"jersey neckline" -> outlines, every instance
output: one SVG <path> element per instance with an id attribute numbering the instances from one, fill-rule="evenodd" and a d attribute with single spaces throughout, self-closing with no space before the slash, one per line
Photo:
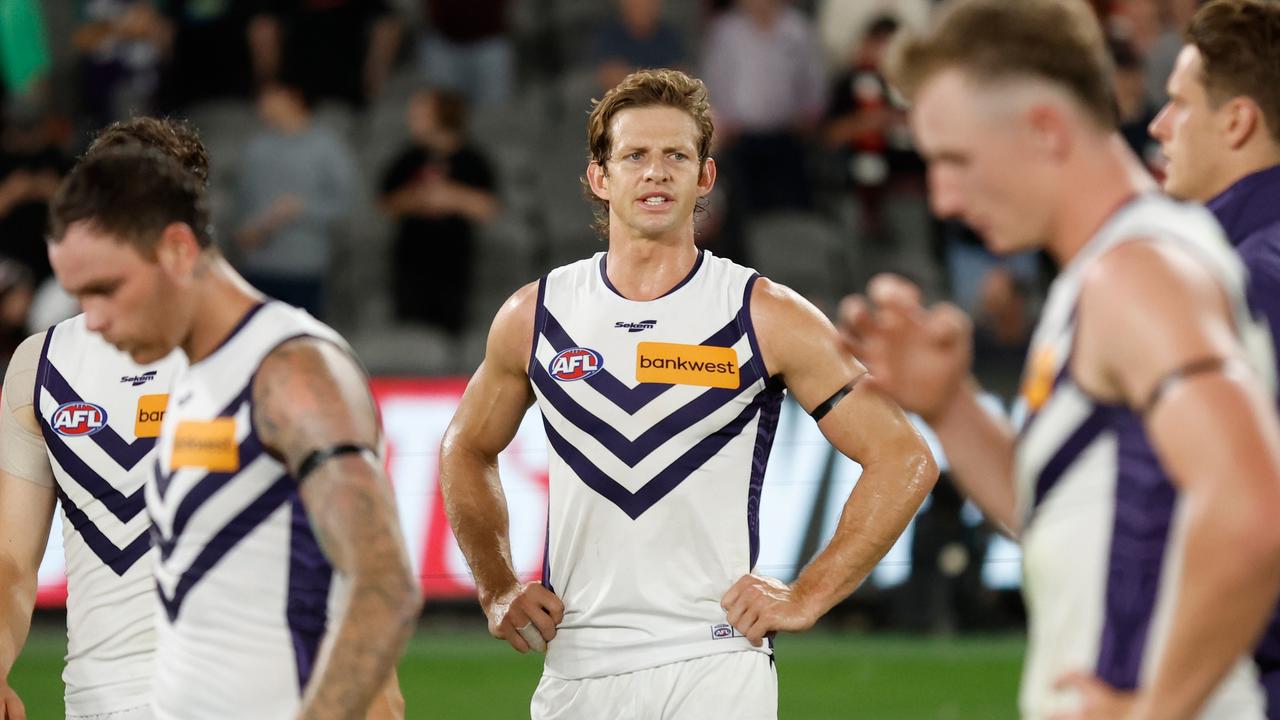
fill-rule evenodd
<path id="1" fill-rule="evenodd" d="M 601 278 L 605 286 L 618 297 L 629 302 L 651 302 L 668 297 L 689 283 L 699 271 L 703 263 L 706 253 L 705 249 L 699 249 L 694 265 L 686 276 L 673 287 L 658 297 L 648 301 L 636 300 L 627 297 L 612 284 L 607 273 L 607 251 L 601 254 L 598 265 Z"/>

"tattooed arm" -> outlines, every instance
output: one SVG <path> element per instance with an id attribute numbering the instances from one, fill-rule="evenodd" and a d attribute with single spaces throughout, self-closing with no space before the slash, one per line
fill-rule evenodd
<path id="1" fill-rule="evenodd" d="M 299 717 L 308 720 L 362 717 L 384 686 L 411 633 L 421 606 L 420 591 L 407 557 L 388 480 L 379 461 L 365 454 L 338 455 L 320 465 L 302 481 L 300 492 L 315 535 L 330 562 L 350 583 L 342 615 L 331 623 L 319 662 L 305 693 Z M 294 473 L 310 453 L 348 442 L 376 448 L 380 432 L 376 411 L 362 371 L 348 354 L 328 342 L 305 338 L 284 343 L 264 360 L 253 383 L 254 422 L 264 445 Z"/>

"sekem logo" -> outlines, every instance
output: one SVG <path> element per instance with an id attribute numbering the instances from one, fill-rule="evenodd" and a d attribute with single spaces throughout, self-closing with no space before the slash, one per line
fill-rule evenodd
<path id="1" fill-rule="evenodd" d="M 556 355 L 550 364 L 549 373 L 555 379 L 564 382 L 579 380 L 590 377 L 600 371 L 603 367 L 603 360 L 601 355 L 596 351 L 586 348 L 577 347 L 565 350 Z"/>
<path id="2" fill-rule="evenodd" d="M 105 427 L 107 423 L 107 412 L 100 406 L 92 403 L 82 402 L 72 402 L 61 405 L 54 411 L 50 423 L 52 429 L 61 435 L 73 437 L 93 435 Z"/>
<path id="3" fill-rule="evenodd" d="M 629 322 L 617 321 L 614 326 L 615 328 L 624 329 L 631 333 L 635 333 L 654 328 L 656 325 L 657 320 L 643 320 L 638 322 Z"/>
<path id="4" fill-rule="evenodd" d="M 158 371 L 152 370 L 139 375 L 127 376 L 121 376 L 120 383 L 129 383 L 134 387 L 138 387 L 154 379 Z"/>

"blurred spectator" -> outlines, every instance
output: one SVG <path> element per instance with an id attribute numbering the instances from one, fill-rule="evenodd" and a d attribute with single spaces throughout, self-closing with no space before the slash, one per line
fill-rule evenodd
<path id="1" fill-rule="evenodd" d="M 889 17 L 905 28 L 914 31 L 924 30 L 934 3 L 930 0 L 859 0 L 855 2 L 848 0 L 819 0 L 817 4 L 816 22 L 829 63 L 833 67 L 843 67 L 851 54 L 855 52 L 861 34 L 877 17 Z"/>
<path id="2" fill-rule="evenodd" d="M 396 316 L 401 321 L 423 322 L 459 335 L 464 328 L 475 253 L 474 242 L 475 225 L 491 220 L 500 211 L 493 174 L 487 159 L 465 138 L 466 110 L 464 97 L 450 90 L 420 91 L 411 98 L 407 113 L 411 141 L 385 172 L 381 188 L 383 209 L 399 221 L 393 249 L 391 269 Z"/>
<path id="3" fill-rule="evenodd" d="M 1007 400 L 1011 400 L 1016 396 L 1019 374 L 1024 363 L 1031 330 L 1047 283 L 1044 260 L 1040 254 L 1028 252 L 999 257 L 990 252 L 973 231 L 957 222 L 949 222 L 944 225 L 943 236 L 952 301 L 974 319 L 974 344 L 975 368 L 983 387 Z"/>
<path id="4" fill-rule="evenodd" d="M 31 333 L 42 331 L 62 321 L 80 314 L 82 310 L 77 299 L 65 291 L 59 284 L 56 277 L 51 275 L 36 287 L 30 310 L 27 317 L 27 326 Z"/>
<path id="5" fill-rule="evenodd" d="M 618 16 L 606 19 L 597 30 L 593 42 L 591 59 L 596 68 L 597 80 L 602 90 L 612 89 L 628 74 L 642 68 L 680 68 L 688 62 L 683 40 L 675 27 L 661 19 L 663 0 L 618 0 Z"/>
<path id="6" fill-rule="evenodd" d="M 923 162 L 914 150 L 904 108 L 894 99 L 883 73 L 883 63 L 888 49 L 900 25 L 894 17 L 886 15 L 872 19 L 850 56 L 848 66 L 834 82 L 824 133 L 827 144 L 840 149 L 846 160 L 849 181 L 854 189 L 861 214 L 863 231 L 869 239 L 883 247 L 910 242 L 912 238 L 898 236 L 918 232 L 928 226 Z M 894 199 L 913 204 L 918 220 L 898 233 L 886 213 L 886 205 Z"/>
<path id="7" fill-rule="evenodd" d="M 85 0 L 82 7 L 82 23 L 74 33 L 73 44 L 81 55 L 81 97 L 90 127 L 99 127 L 136 114 L 151 114 L 155 109 L 160 86 L 161 62 L 172 45 L 172 26 L 157 12 L 151 0 Z"/>
<path id="8" fill-rule="evenodd" d="M 780 209 L 806 209 L 812 202 L 806 158 L 808 138 L 823 112 L 826 78 L 814 27 L 806 16 L 781 0 L 739 0 L 734 8 L 713 20 L 704 49 L 704 72 L 715 114 L 723 177 L 729 181 L 729 205 L 724 245 L 717 252 L 746 262 L 740 243 L 747 214 Z"/>
<path id="9" fill-rule="evenodd" d="M 1173 70 L 1178 55 L 1184 43 L 1183 34 L 1202 0 L 1165 0 L 1163 7 L 1165 11 L 1162 22 L 1163 27 L 1160 35 L 1145 56 L 1145 82 L 1149 103 L 1154 107 L 1161 107 L 1168 101 L 1166 83 Z"/>
<path id="10" fill-rule="evenodd" d="M 7 258 L 0 258 L 0 373 L 6 368 L 9 359 L 16 348 L 29 334 L 27 320 L 32 301 L 33 291 L 33 283 L 30 272 L 22 264 Z"/>
<path id="11" fill-rule="evenodd" d="M 249 20 L 257 3 L 252 0 L 166 0 L 163 11 L 174 29 L 175 40 L 166 86 L 167 101 L 175 107 L 186 107 L 207 101 L 225 98 L 248 98 L 252 88 L 252 74 L 247 36 Z"/>
<path id="12" fill-rule="evenodd" d="M 421 43 L 420 56 L 424 75 L 430 85 L 464 93 L 475 107 L 491 107 L 504 105 L 513 95 L 514 52 L 508 33 L 507 16 L 508 0 L 423 0 L 429 24 L 428 33 Z"/>
<path id="13" fill-rule="evenodd" d="M 401 28 L 399 19 L 385 0 L 262 0 L 255 5 L 261 10 L 250 22 L 249 39 L 255 75 L 262 82 L 278 80 L 284 76 L 296 82 L 316 102 L 334 100 L 356 109 L 379 95 L 390 74 L 399 45 Z"/>
<path id="14" fill-rule="evenodd" d="M 0 125 L 0 254 L 25 266 L 36 283 L 51 275 L 45 240 L 48 203 L 72 163 L 55 141 L 51 120 L 37 107 L 15 98 L 7 102 L 4 120 Z"/>
<path id="15" fill-rule="evenodd" d="M 1160 144 L 1152 138 L 1148 129 L 1158 110 L 1149 102 L 1142 59 L 1128 43 L 1113 40 L 1109 46 L 1115 66 L 1116 97 L 1120 123 L 1120 130 L 1127 143 L 1153 172 L 1158 171 L 1160 164 Z"/>
<path id="16" fill-rule="evenodd" d="M 274 83 L 264 86 L 258 101 L 259 114 L 268 128 L 251 139 L 245 149 L 238 179 L 235 243 L 243 253 L 242 268 L 247 279 L 266 294 L 323 317 L 325 296 L 324 287 L 335 239 L 351 209 L 358 179 L 351 151 L 342 138 L 326 128 L 313 123 L 308 100 L 300 88 Z"/>
<path id="17" fill-rule="evenodd" d="M 1108 34 L 1131 47 L 1138 57 L 1144 69 L 1144 86 L 1148 102 L 1155 107 L 1162 106 L 1166 99 L 1165 84 L 1182 44 L 1181 32 L 1193 13 L 1196 0 L 1112 0 L 1107 17 Z"/>

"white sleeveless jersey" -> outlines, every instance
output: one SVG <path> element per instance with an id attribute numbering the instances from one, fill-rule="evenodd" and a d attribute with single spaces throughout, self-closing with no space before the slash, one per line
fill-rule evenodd
<path id="1" fill-rule="evenodd" d="M 67 606 L 68 648 L 64 674 L 66 712 L 70 715 L 102 714 L 141 706 L 148 702 L 153 668 L 154 634 L 149 522 L 144 509 L 143 486 L 154 464 L 154 449 L 171 384 L 186 362 L 179 351 L 152 365 L 140 366 L 86 327 L 83 314 L 57 324 L 48 330 L 37 367 L 34 403 L 64 515 L 63 534 L 68 593 Z"/>
<path id="2" fill-rule="evenodd" d="M 548 539 L 543 581 L 562 598 L 567 612 L 545 657 L 548 676 L 570 679 L 617 674 L 712 654 L 752 650 L 750 643 L 729 626 L 719 599 L 755 563 L 758 552 L 758 513 L 763 476 L 784 390 L 769 378 L 756 342 L 748 302 L 756 273 L 703 251 L 688 278 L 661 298 L 642 303 L 624 298 L 607 282 L 605 253 L 552 271 L 540 284 L 532 355 L 528 373 L 544 418 L 550 453 Z"/>
<path id="3" fill-rule="evenodd" d="M 1141 196 L 1114 214 L 1054 282 L 1031 346 L 1022 395 L 1030 414 L 1020 430 L 1015 459 L 1020 510 L 1028 520 L 1023 538 L 1024 590 L 1029 616 L 1029 645 L 1019 701 L 1024 718 L 1041 718 L 1075 701 L 1051 688 L 1056 677 L 1068 671 L 1090 670 L 1115 687 L 1132 688 L 1148 680 L 1159 645 L 1167 635 L 1181 536 L 1178 496 L 1148 441 L 1140 415 L 1126 406 L 1101 403 L 1079 388 L 1069 371 L 1081 282 L 1094 261 L 1119 243 L 1139 238 L 1177 247 L 1214 275 L 1231 304 L 1235 325 L 1257 373 L 1275 386 L 1269 334 L 1246 305 L 1246 272 L 1209 212 L 1159 196 Z M 1263 701 L 1251 662 L 1243 656 L 1204 708 L 1200 718 L 1263 718 Z"/>
<path id="4" fill-rule="evenodd" d="M 285 467 L 265 450 L 252 423 L 252 381 L 261 362 L 274 349 L 289 339 L 312 335 L 350 350 L 337 334 L 302 311 L 275 301 L 255 307 L 215 352 L 191 366 L 175 385 L 160 437 L 155 476 L 146 486 L 147 509 L 156 527 L 155 585 L 159 596 L 157 657 L 153 706 L 157 720 L 223 720 L 227 718 L 294 718 L 325 633 L 337 581 L 312 532 L 299 496 L 299 486 Z"/>

